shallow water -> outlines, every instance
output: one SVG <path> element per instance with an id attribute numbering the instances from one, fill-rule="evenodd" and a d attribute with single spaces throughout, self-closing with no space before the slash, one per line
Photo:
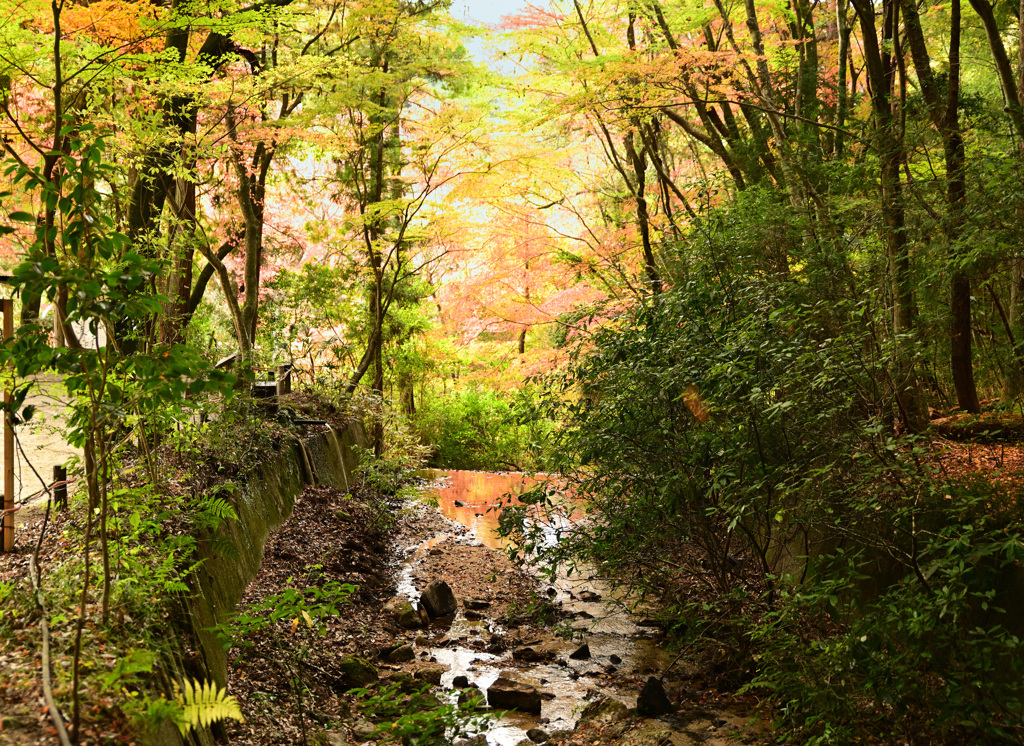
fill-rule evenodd
<path id="1" fill-rule="evenodd" d="M 657 673 L 669 663 L 666 653 L 647 637 L 648 632 L 638 626 L 623 599 L 606 583 L 585 569 L 572 574 L 562 572 L 551 582 L 538 583 L 538 588 L 556 604 L 574 614 L 575 641 L 560 643 L 555 663 L 513 664 L 509 653 L 498 656 L 459 646 L 458 641 L 505 631 L 492 621 L 467 621 L 461 609 L 443 634 L 447 646 L 430 648 L 428 655 L 452 669 L 442 678 L 442 685 L 451 688 L 454 677 L 465 674 L 471 683 L 485 691 L 501 674 L 532 685 L 554 697 L 543 702 L 541 717 L 511 712 L 488 729 L 487 740 L 493 746 L 513 746 L 523 740 L 528 729 L 539 726 L 548 731 L 573 728 L 581 709 L 598 693 L 613 696 L 629 706 L 635 706 L 636 692 L 623 689 L 616 684 L 614 673 Z M 505 494 L 519 495 L 539 480 L 523 474 L 425 470 L 418 475 L 432 481 L 424 491 L 437 501 L 440 513 L 471 530 L 471 535 L 462 538 L 443 533 L 407 550 L 398 590 L 415 601 L 418 596 L 411 577 L 417 564 L 430 548 L 444 540 L 477 543 L 496 549 L 505 549 L 505 542 L 498 534 L 498 508 Z M 592 658 L 576 662 L 568 657 L 580 644 L 580 638 L 590 646 Z M 617 665 L 611 662 L 612 654 L 622 659 Z"/>

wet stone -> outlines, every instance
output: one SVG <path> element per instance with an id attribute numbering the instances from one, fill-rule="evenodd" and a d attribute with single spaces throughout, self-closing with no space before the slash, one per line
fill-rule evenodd
<path id="1" fill-rule="evenodd" d="M 411 645 L 401 645 L 386 654 L 385 659 L 386 660 L 391 663 L 399 663 L 412 660 L 415 658 L 415 653 Z"/>
<path id="2" fill-rule="evenodd" d="M 637 710 L 638 715 L 645 717 L 657 717 L 673 712 L 674 708 L 666 695 L 663 684 L 654 676 L 648 678 L 638 697 Z"/>
<path id="3" fill-rule="evenodd" d="M 467 598 L 469 599 L 464 599 L 463 604 L 466 609 L 476 610 L 480 610 L 488 608 L 491 606 L 491 602 L 485 599 L 477 598 Z"/>
<path id="4" fill-rule="evenodd" d="M 442 675 L 449 670 L 448 667 L 441 664 L 423 664 L 415 673 L 415 678 L 426 682 L 436 686 L 440 686 Z"/>
<path id="5" fill-rule="evenodd" d="M 541 710 L 541 694 L 535 687 L 500 676 L 490 687 L 487 694 L 490 706 L 496 709 L 509 710 L 516 710 L 529 713 L 540 714 Z"/>
<path id="6" fill-rule="evenodd" d="M 628 709 L 624 703 L 614 699 L 602 697 L 588 705 L 583 711 L 580 717 L 580 722 L 591 722 L 601 724 L 612 723 L 627 719 L 629 715 Z"/>
<path id="7" fill-rule="evenodd" d="M 478 700 L 478 705 L 484 705 L 487 701 L 483 691 L 478 688 L 473 686 L 470 686 L 463 689 L 460 693 L 457 700 L 459 705 L 463 705 L 472 700 Z"/>
<path id="8" fill-rule="evenodd" d="M 547 662 L 553 660 L 556 656 L 556 650 L 554 647 L 545 645 L 536 645 L 532 646 L 525 646 L 514 649 L 512 655 L 513 660 L 520 662 Z"/>
<path id="9" fill-rule="evenodd" d="M 458 607 L 458 603 L 449 585 L 444 581 L 434 581 L 428 585 L 421 595 L 420 603 L 431 619 L 447 616 L 455 613 Z"/>
<path id="10" fill-rule="evenodd" d="M 569 657 L 574 660 L 585 660 L 591 658 L 591 652 L 588 644 L 584 643 L 572 653 L 571 653 Z"/>
<path id="11" fill-rule="evenodd" d="M 539 728 L 534 728 L 527 731 L 527 736 L 532 743 L 542 743 L 548 740 L 549 737 L 547 732 Z"/>
<path id="12" fill-rule="evenodd" d="M 465 688 L 469 686 L 469 681 L 467 676 L 463 675 L 459 675 L 454 677 L 452 684 L 454 688 L 458 689 Z"/>
<path id="13" fill-rule="evenodd" d="M 418 629 L 425 626 L 422 616 L 416 611 L 408 600 L 397 598 L 390 600 L 384 607 L 382 611 L 386 615 L 391 617 L 398 626 L 404 629 Z"/>

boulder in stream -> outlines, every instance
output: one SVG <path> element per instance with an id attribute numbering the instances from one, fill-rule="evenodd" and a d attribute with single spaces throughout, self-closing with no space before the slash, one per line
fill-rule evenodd
<path id="1" fill-rule="evenodd" d="M 584 643 L 572 653 L 569 655 L 570 659 L 577 660 L 586 660 L 591 658 L 591 652 L 588 644 Z"/>
<path id="2" fill-rule="evenodd" d="M 444 580 L 431 582 L 424 590 L 420 599 L 420 604 L 432 619 L 451 615 L 457 611 L 458 605 L 457 599 L 448 584 Z"/>
<path id="3" fill-rule="evenodd" d="M 414 675 L 416 679 L 429 683 L 436 686 L 440 685 L 443 674 L 449 670 L 448 666 L 437 663 L 424 663 L 417 668 Z"/>
<path id="4" fill-rule="evenodd" d="M 500 676 L 489 688 L 487 694 L 489 704 L 492 708 L 504 710 L 515 710 L 540 715 L 542 701 L 541 694 L 535 687 L 509 679 L 504 676 Z"/>
<path id="5" fill-rule="evenodd" d="M 483 706 L 486 702 L 486 697 L 482 690 L 474 686 L 467 686 L 459 693 L 457 701 L 459 705 L 464 705 L 472 700 L 478 700 L 478 705 Z"/>
<path id="6" fill-rule="evenodd" d="M 657 717 L 672 713 L 674 709 L 666 694 L 663 686 L 660 680 L 652 676 L 647 681 L 639 694 L 637 704 L 637 714 L 644 717 Z"/>
<path id="7" fill-rule="evenodd" d="M 513 660 L 520 662 L 527 662 L 532 663 L 553 661 L 556 656 L 559 646 L 554 644 L 533 644 L 535 645 L 515 648 L 512 653 Z"/>

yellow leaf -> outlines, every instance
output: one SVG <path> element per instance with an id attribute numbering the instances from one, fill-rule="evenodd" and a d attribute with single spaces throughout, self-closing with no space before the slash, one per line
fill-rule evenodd
<path id="1" fill-rule="evenodd" d="M 291 628 L 291 632 L 293 635 L 296 631 L 298 627 L 299 623 L 299 619 L 297 616 L 293 621 L 293 623 Z"/>
<path id="2" fill-rule="evenodd" d="M 311 629 L 312 627 L 312 621 L 310 615 L 304 610 L 302 610 L 301 613 L 307 624 Z"/>

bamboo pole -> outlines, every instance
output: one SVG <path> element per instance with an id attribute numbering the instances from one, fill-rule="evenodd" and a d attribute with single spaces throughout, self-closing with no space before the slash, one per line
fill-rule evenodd
<path id="1" fill-rule="evenodd" d="M 4 468 L 4 482 L 3 486 L 4 504 L 3 533 L 3 546 L 6 553 L 14 550 L 14 510 L 15 506 L 14 485 L 14 435 L 9 412 L 4 418 L 3 458 Z M 4 340 L 10 339 L 13 335 L 13 299 L 3 299 L 0 303 L 3 315 L 3 332 Z M 11 391 L 9 387 L 4 392 L 4 402 L 8 405 L 11 401 Z"/>

